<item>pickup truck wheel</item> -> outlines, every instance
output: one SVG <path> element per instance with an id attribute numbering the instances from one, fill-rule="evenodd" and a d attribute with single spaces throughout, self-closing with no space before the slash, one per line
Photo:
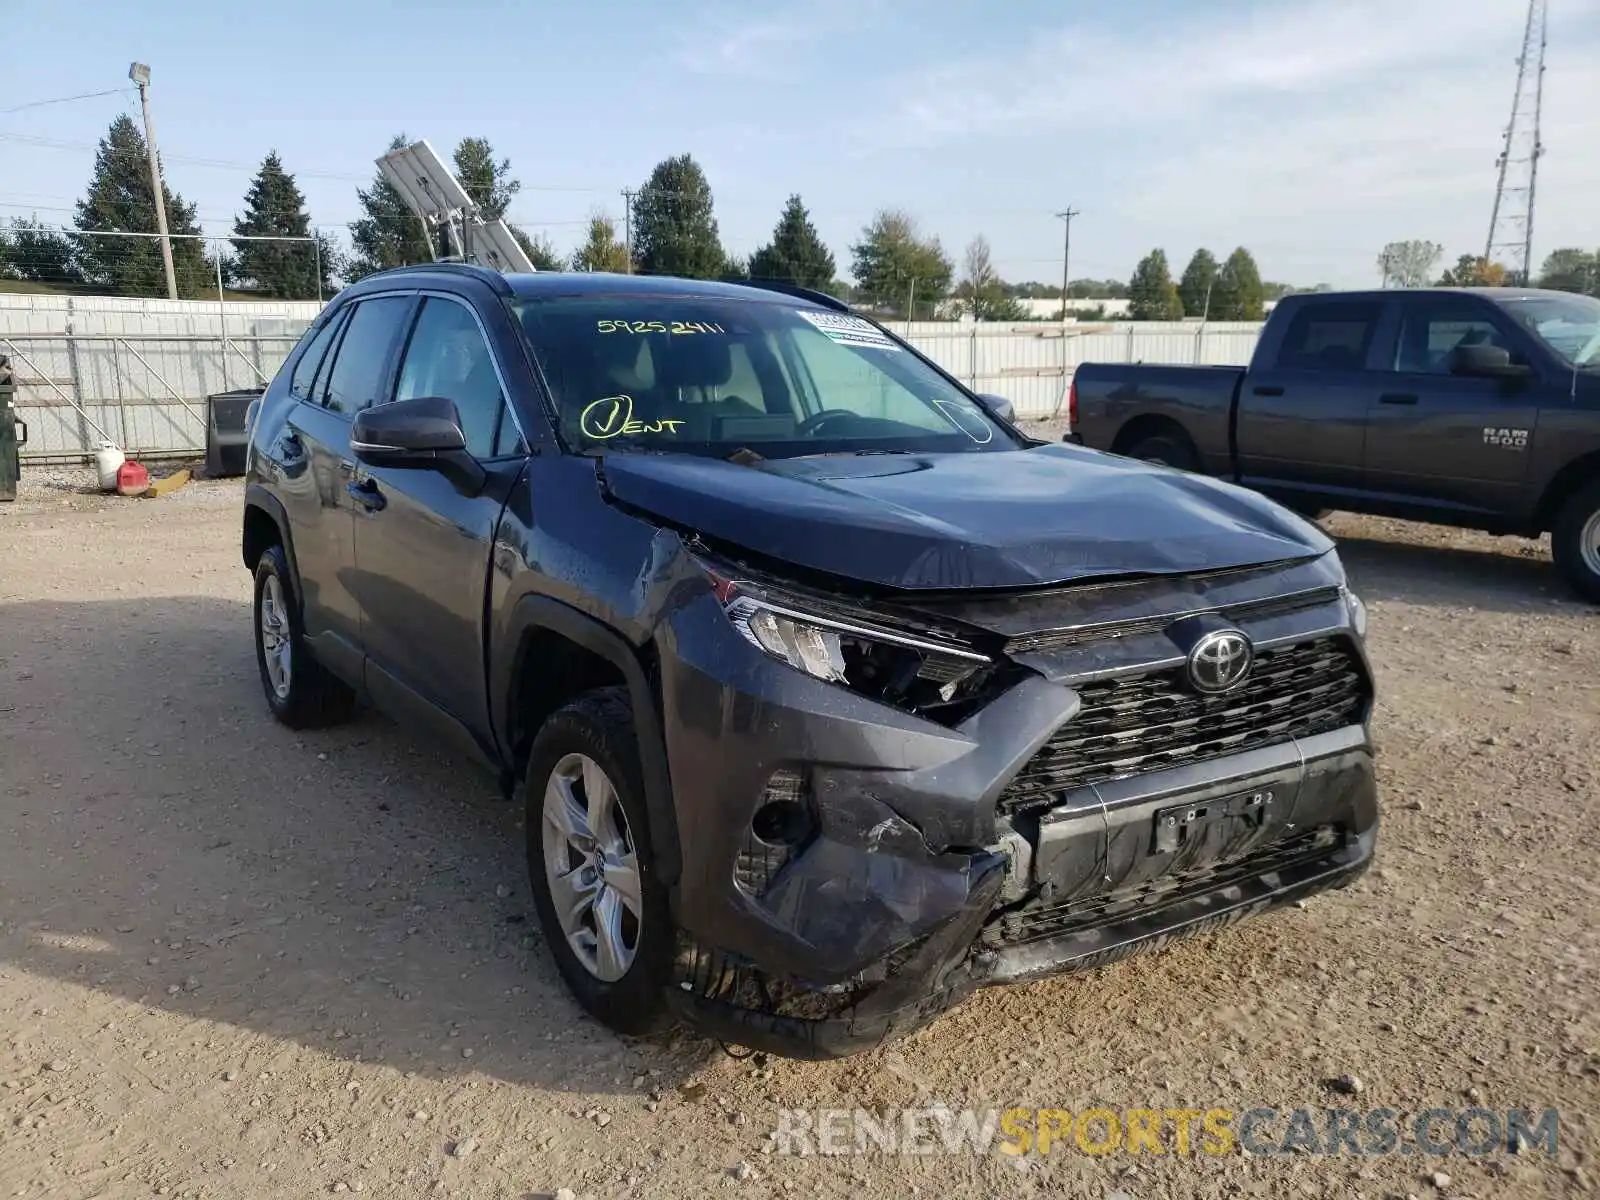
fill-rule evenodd
<path id="1" fill-rule="evenodd" d="M 1185 471 L 1197 471 L 1200 465 L 1198 455 L 1193 446 L 1184 438 L 1167 435 L 1161 435 L 1143 439 L 1130 448 L 1126 453 L 1128 457 L 1161 464 Z"/>
<path id="2" fill-rule="evenodd" d="M 1600 483 L 1593 483 L 1568 499 L 1559 512 L 1552 534 L 1552 549 L 1556 565 L 1571 586 L 1584 598 L 1595 603 L 1600 603 Z"/>
<path id="3" fill-rule="evenodd" d="M 632 709 L 625 687 L 609 687 L 584 694 L 553 715 L 539 732 L 530 753 L 527 780 L 527 850 L 532 891 L 545 937 L 568 987 L 588 1013 L 619 1033 L 639 1035 L 658 1031 L 671 1023 L 664 994 L 670 978 L 675 934 L 664 890 L 655 872 Z"/>
<path id="4" fill-rule="evenodd" d="M 283 548 L 274 544 L 261 555 L 255 572 L 254 625 L 258 668 L 269 708 L 278 720 L 292 729 L 324 728 L 347 721 L 354 713 L 357 700 L 352 690 L 318 663 L 305 647 L 300 612 L 294 598 L 291 574 Z"/>

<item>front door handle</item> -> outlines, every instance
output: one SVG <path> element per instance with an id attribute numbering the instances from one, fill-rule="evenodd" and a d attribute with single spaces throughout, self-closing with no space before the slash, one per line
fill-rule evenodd
<path id="1" fill-rule="evenodd" d="M 1386 393 L 1379 396 L 1379 402 L 1383 404 L 1411 406 L 1418 404 L 1418 398 L 1416 394 L 1394 393 Z"/>
<path id="2" fill-rule="evenodd" d="M 386 504 L 386 499 L 383 495 L 375 478 L 369 476 L 363 479 L 350 482 L 346 487 L 347 492 L 357 504 L 370 513 L 382 510 Z"/>
<path id="3" fill-rule="evenodd" d="M 1258 396 L 1273 397 L 1281 397 L 1284 393 L 1283 387 L 1272 385 L 1261 385 L 1253 388 L 1253 394 Z"/>

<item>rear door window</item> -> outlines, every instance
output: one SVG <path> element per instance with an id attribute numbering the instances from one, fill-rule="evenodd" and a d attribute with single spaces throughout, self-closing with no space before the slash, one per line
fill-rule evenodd
<path id="1" fill-rule="evenodd" d="M 413 301 L 411 296 L 385 296 L 359 302 L 349 319 L 346 331 L 340 342 L 321 397 L 322 403 L 331 410 L 351 416 L 379 400 L 379 393 L 387 383 L 387 371 L 394 347 Z"/>
<path id="2" fill-rule="evenodd" d="M 1382 312 L 1382 305 L 1374 300 L 1306 303 L 1293 317 L 1279 351 L 1277 367 L 1287 369 L 1333 371 L 1363 371 Z"/>

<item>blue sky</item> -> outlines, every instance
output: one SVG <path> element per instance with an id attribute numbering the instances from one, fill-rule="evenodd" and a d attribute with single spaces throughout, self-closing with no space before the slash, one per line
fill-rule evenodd
<path id="1" fill-rule="evenodd" d="M 0 109 L 126 84 L 131 59 L 151 63 L 156 120 L 170 184 L 198 206 L 206 231 L 226 231 L 249 180 L 251 167 L 272 147 L 298 177 L 317 223 L 341 224 L 359 215 L 355 192 L 394 133 L 427 138 L 445 154 L 464 135 L 488 136 L 525 183 L 511 218 L 570 250 L 591 211 L 621 212 L 620 188 L 639 185 L 659 158 L 690 151 L 708 171 L 724 243 L 745 255 L 764 241 L 787 194 L 798 190 L 844 269 L 850 243 L 877 207 L 904 207 L 957 259 L 973 234 L 984 233 L 1006 278 L 1059 279 L 1062 225 L 1052 214 L 1070 203 L 1082 213 L 1073 226 L 1072 276 L 1128 276 L 1140 254 L 1159 244 L 1179 269 L 1196 247 L 1250 246 L 1268 278 L 1355 286 L 1376 283 L 1375 256 L 1385 240 L 1414 237 L 1443 242 L 1449 257 L 1482 249 L 1522 28 L 1523 0 L 1126 0 L 1113 4 L 1075 0 L 798 0 L 725 4 L 721 0 L 422 4 L 347 0 L 252 5 L 5 0 Z M 1600 246 L 1600 0 L 1552 0 L 1535 257 L 1559 245 Z M 91 171 L 94 144 L 117 112 L 137 109 L 130 93 L 0 114 L 0 214 L 66 223 Z"/>

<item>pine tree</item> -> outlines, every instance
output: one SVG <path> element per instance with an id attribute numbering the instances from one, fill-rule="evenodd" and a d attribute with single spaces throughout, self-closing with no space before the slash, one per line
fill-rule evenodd
<path id="1" fill-rule="evenodd" d="M 1178 286 L 1178 291 L 1185 315 L 1191 317 L 1209 317 L 1209 303 L 1219 269 L 1216 259 L 1209 250 L 1203 248 L 1195 251 L 1184 272 Z"/>
<path id="2" fill-rule="evenodd" d="M 597 214 L 591 217 L 586 240 L 573 256 L 571 267 L 573 271 L 622 273 L 627 270 L 627 248 L 619 241 L 615 224 L 609 217 Z"/>
<path id="3" fill-rule="evenodd" d="M 145 139 L 128 115 L 118 115 L 100 142 L 87 194 L 76 206 L 76 227 L 85 233 L 102 232 L 154 234 L 158 228 Z M 166 284 L 160 244 L 155 237 L 78 237 L 74 258 L 86 282 L 123 295 L 165 296 Z M 215 274 L 207 265 L 202 241 L 193 235 L 199 234 L 195 207 L 167 187 L 163 172 L 166 216 L 178 294 L 194 297 L 215 290 Z"/>
<path id="4" fill-rule="evenodd" d="M 1264 318 L 1264 287 L 1255 261 L 1246 249 L 1240 247 L 1231 254 L 1219 272 L 1212 296 L 1210 316 L 1214 320 L 1237 321 L 1258 321 Z"/>
<path id="5" fill-rule="evenodd" d="M 637 195 L 634 208 L 634 254 L 640 272 L 708 279 L 718 278 L 724 268 L 724 255 L 713 210 L 712 194 L 703 171 L 690 155 L 686 154 L 660 162 Z"/>
<path id="6" fill-rule="evenodd" d="M 1135 320 L 1169 321 L 1182 319 L 1183 305 L 1171 277 L 1167 259 L 1163 250 L 1157 248 L 1140 261 L 1129 284 L 1130 316 Z"/>
<path id="7" fill-rule="evenodd" d="M 341 257 L 325 234 L 313 234 L 303 195 L 274 150 L 266 155 L 245 197 L 245 212 L 234 221 L 232 273 L 237 280 L 264 295 L 286 299 L 315 299 L 334 290 L 329 283 L 337 275 Z M 250 241 L 253 237 L 302 238 L 306 241 Z"/>
<path id="8" fill-rule="evenodd" d="M 366 216 L 351 224 L 351 238 L 355 253 L 343 274 L 352 282 L 377 271 L 432 260 L 427 231 L 398 192 L 379 173 L 368 190 L 357 189 L 358 200 Z M 402 133 L 391 141 L 389 150 L 402 149 L 410 140 Z"/>
<path id="9" fill-rule="evenodd" d="M 798 194 L 790 196 L 775 228 L 770 243 L 758 249 L 750 258 L 748 267 L 751 278 L 786 281 L 813 289 L 827 289 L 834 279 L 835 259 L 821 240 Z"/>

